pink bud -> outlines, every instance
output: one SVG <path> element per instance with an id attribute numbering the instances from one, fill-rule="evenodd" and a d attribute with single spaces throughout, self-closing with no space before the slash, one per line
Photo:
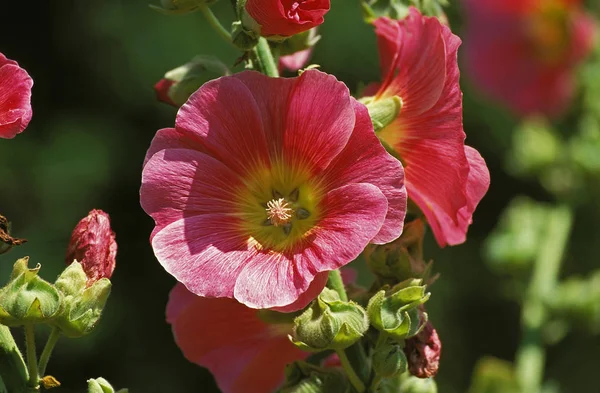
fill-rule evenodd
<path id="1" fill-rule="evenodd" d="M 438 371 L 442 345 L 437 333 L 431 322 L 427 323 L 421 332 L 407 340 L 404 350 L 408 360 L 410 374 L 420 378 L 429 378 L 435 376 Z"/>
<path id="2" fill-rule="evenodd" d="M 88 278 L 88 285 L 102 278 L 110 278 L 115 267 L 115 262 L 117 250 L 117 244 L 115 240 L 115 235 L 111 228 L 109 215 L 101 210 L 93 210 L 77 224 L 72 233 L 70 242 L 67 250 L 66 263 L 70 264 L 75 260 L 81 263 L 84 270 Z"/>

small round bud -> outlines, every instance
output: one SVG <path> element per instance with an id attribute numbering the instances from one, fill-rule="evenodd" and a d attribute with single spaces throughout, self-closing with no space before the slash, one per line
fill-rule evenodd
<path id="1" fill-rule="evenodd" d="M 373 368 L 378 375 L 385 378 L 389 378 L 406 371 L 407 367 L 407 359 L 405 354 L 401 347 L 397 343 L 386 342 L 385 344 L 377 346 L 373 354 Z"/>
<path id="2" fill-rule="evenodd" d="M 277 393 L 345 393 L 349 391 L 348 381 L 341 370 L 329 368 L 325 369 L 318 366 L 301 361 L 297 361 L 287 366 L 285 371 L 286 377 L 286 381 Z"/>

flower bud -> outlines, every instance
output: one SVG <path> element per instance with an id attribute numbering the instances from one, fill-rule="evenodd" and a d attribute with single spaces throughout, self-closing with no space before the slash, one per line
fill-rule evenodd
<path id="1" fill-rule="evenodd" d="M 56 281 L 55 286 L 63 295 L 62 299 L 61 310 L 51 323 L 59 328 L 63 334 L 69 337 L 80 337 L 89 333 L 93 330 L 100 318 L 111 290 L 111 281 L 107 278 L 102 278 L 87 286 L 89 280 L 82 266 L 79 262 L 75 261 L 65 269 Z"/>
<path id="2" fill-rule="evenodd" d="M 206 82 L 221 76 L 231 74 L 226 65 L 216 58 L 211 56 L 196 56 L 189 62 L 166 73 L 163 79 L 156 83 L 154 87 L 156 94 L 158 100 L 177 107 L 181 106 L 186 102 L 190 95 Z"/>
<path id="3" fill-rule="evenodd" d="M 252 30 L 248 30 L 244 28 L 243 23 L 239 21 L 232 22 L 232 42 L 235 46 L 244 51 L 248 51 L 255 47 L 258 42 L 259 36 L 255 34 Z"/>
<path id="4" fill-rule="evenodd" d="M 106 379 L 102 378 L 98 378 L 96 379 L 92 379 L 88 380 L 88 389 L 87 393 L 128 393 L 128 389 L 123 389 L 116 391 Z"/>
<path id="5" fill-rule="evenodd" d="M 208 6 L 214 4 L 218 0 L 161 0 L 161 6 L 150 5 L 151 8 L 162 13 L 172 15 L 170 14 L 175 14 L 175 15 L 188 13 L 196 11 L 203 6 Z"/>
<path id="6" fill-rule="evenodd" d="M 437 385 L 434 379 L 430 378 L 426 379 L 423 379 L 411 376 L 402 383 L 400 389 L 401 393 L 438 393 Z"/>
<path id="7" fill-rule="evenodd" d="M 367 311 L 371 324 L 377 329 L 390 335 L 393 339 L 400 340 L 413 336 L 419 332 L 426 321 L 427 315 L 424 313 L 420 316 L 418 307 L 429 299 L 430 293 L 425 292 L 426 286 L 422 284 L 422 280 L 418 279 L 410 279 L 400 283 L 388 290 L 383 289 L 376 293 L 369 301 Z"/>
<path id="8" fill-rule="evenodd" d="M 59 310 L 61 302 L 61 295 L 51 284 L 42 279 L 37 275 L 40 269 L 39 263 L 34 269 L 28 269 L 28 262 L 29 258 L 25 257 L 17 261 L 14 266 L 10 281 L 4 288 L 0 289 L 0 323 L 9 326 L 18 326 L 46 322 L 53 318 Z"/>
<path id="9" fill-rule="evenodd" d="M 399 344 L 387 341 L 385 343 L 376 347 L 373 354 L 373 368 L 378 375 L 385 378 L 389 378 L 406 371 L 408 362 L 405 354 Z"/>
<path id="10" fill-rule="evenodd" d="M 27 241 L 23 239 L 14 238 L 10 236 L 10 224 L 4 216 L 0 215 L 0 254 L 8 252 L 12 247 L 20 245 Z"/>
<path id="11" fill-rule="evenodd" d="M 361 0 L 361 6 L 364 19 L 366 23 L 371 23 L 379 17 L 386 17 L 399 20 L 405 18 L 408 14 L 408 6 L 400 0 Z"/>
<path id="12" fill-rule="evenodd" d="M 342 302 L 337 292 L 326 287 L 313 303 L 299 316 L 294 321 L 294 328 L 292 342 L 300 348 L 307 351 L 321 351 L 329 349 L 344 349 L 350 346 L 361 338 L 369 327 L 368 319 L 365 310 L 354 302 Z"/>
<path id="13" fill-rule="evenodd" d="M 76 260 L 81 263 L 87 277 L 87 286 L 91 285 L 96 281 L 102 278 L 110 278 L 115 267 L 115 262 L 117 250 L 117 244 L 115 240 L 115 235 L 111 228 L 109 216 L 101 210 L 92 210 L 88 215 L 79 222 L 73 230 L 67 251 L 66 260 L 67 265 Z"/>
<path id="14" fill-rule="evenodd" d="M 298 361 L 286 366 L 285 375 L 286 373 L 286 381 L 282 387 L 276 393 L 350 393 L 350 388 L 348 381 L 340 370 L 332 368 L 325 369 L 309 363 L 301 361 Z"/>
<path id="15" fill-rule="evenodd" d="M 439 361 L 441 353 L 441 342 L 438 335 L 431 322 L 427 322 L 422 330 L 416 335 L 406 340 L 404 351 L 408 359 L 409 371 L 411 374 L 419 378 L 427 378 L 434 377 L 437 373 L 439 366 Z"/>
<path id="16" fill-rule="evenodd" d="M 379 131 L 386 127 L 394 121 L 395 121 L 400 113 L 402 106 L 402 101 L 400 97 L 396 96 L 389 97 L 380 99 L 368 98 L 361 100 L 367 107 L 375 132 Z"/>

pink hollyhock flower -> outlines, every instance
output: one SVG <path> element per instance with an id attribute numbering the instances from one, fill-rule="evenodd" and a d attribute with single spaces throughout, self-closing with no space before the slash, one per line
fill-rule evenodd
<path id="1" fill-rule="evenodd" d="M 380 139 L 395 150 L 405 167 L 408 196 L 419 206 L 431 225 L 435 238 L 440 246 L 460 244 L 465 241 L 468 227 L 471 223 L 475 208 L 489 187 L 489 172 L 481 156 L 473 149 L 464 145 L 465 136 L 462 124 L 462 95 L 459 85 L 459 72 L 457 62 L 457 51 L 461 40 L 435 18 L 422 16 L 416 8 L 411 7 L 406 20 L 397 21 L 382 17 L 375 21 L 382 73 L 384 77 L 384 83 L 369 89 L 376 92 L 371 102 L 375 104 L 380 100 L 396 96 L 402 99 L 402 108 L 396 119 L 377 133 Z"/>
<path id="2" fill-rule="evenodd" d="M 176 342 L 188 360 L 210 370 L 223 393 L 266 393 L 274 391 L 284 380 L 284 370 L 287 363 L 304 359 L 310 354 L 301 350 L 291 343 L 288 337 L 292 330 L 292 325 L 284 323 L 270 324 L 263 322 L 259 316 L 260 311 L 245 306 L 232 299 L 220 298 L 221 299 L 199 297 L 190 292 L 181 284 L 177 284 L 171 292 L 167 308 L 167 320 L 171 325 Z"/>
<path id="3" fill-rule="evenodd" d="M 260 25 L 260 34 L 265 37 L 274 36 L 288 37 L 308 30 L 323 23 L 325 14 L 330 10 L 330 0 L 247 0 L 246 6 L 246 10 L 251 17 Z"/>
<path id="4" fill-rule="evenodd" d="M 25 129 L 31 120 L 32 115 L 32 111 L 30 102 L 31 98 L 31 89 L 33 85 L 33 81 L 26 71 L 18 66 L 17 62 L 8 59 L 0 52 L 0 138 L 4 138 L 9 139 L 14 137 Z"/>
<path id="5" fill-rule="evenodd" d="M 297 78 L 270 78 L 255 72 L 245 72 L 209 82 L 196 91 L 178 113 L 175 128 L 160 130 L 152 142 L 143 171 L 141 193 L 141 206 L 155 220 L 156 226 L 150 238 L 155 254 L 164 268 L 195 294 L 208 297 L 231 297 L 252 308 L 280 308 L 283 312 L 301 309 L 320 293 L 327 279 L 327 272 L 345 265 L 357 257 L 369 242 L 380 244 L 389 242 L 401 235 L 407 202 L 402 165 L 386 152 L 375 136 L 366 107 L 350 97 L 347 87 L 332 76 L 310 69 Z"/>
<path id="6" fill-rule="evenodd" d="M 94 209 L 84 218 L 77 224 L 72 233 L 67 252 L 66 259 L 66 263 L 70 264 L 75 260 L 81 263 L 84 270 L 88 278 L 88 285 L 92 284 L 96 281 L 102 278 L 110 278 L 114 270 L 116 262 L 117 244 L 115 238 L 115 234 L 111 228 L 109 215 L 102 210 Z"/>
<path id="7" fill-rule="evenodd" d="M 574 94 L 574 68 L 592 50 L 595 27 L 594 20 L 581 10 L 581 0 L 465 0 L 466 22 L 466 63 L 474 80 L 481 89 L 520 115 L 539 113 L 556 117 L 566 110 Z"/>
<path id="8" fill-rule="evenodd" d="M 280 72 L 285 69 L 290 71 L 295 72 L 306 66 L 313 52 L 313 47 L 288 55 L 279 57 L 279 68 Z"/>

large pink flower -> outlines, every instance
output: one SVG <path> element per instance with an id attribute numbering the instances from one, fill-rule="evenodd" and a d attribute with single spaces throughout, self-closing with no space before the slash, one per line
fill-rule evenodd
<path id="1" fill-rule="evenodd" d="M 182 284 L 178 284 L 171 292 L 167 308 L 167 320 L 171 325 L 176 342 L 188 360 L 210 370 L 223 393 L 270 393 L 284 381 L 284 370 L 286 365 L 296 360 L 305 359 L 309 354 L 299 349 L 287 339 L 293 328 L 290 323 L 268 324 L 259 318 L 259 311 L 247 307 L 231 299 L 220 299 L 199 297 L 191 293 Z"/>
<path id="2" fill-rule="evenodd" d="M 0 52 L 0 138 L 5 138 L 9 139 L 14 137 L 25 129 L 30 121 L 32 116 L 32 111 L 30 102 L 31 96 L 31 89 L 33 85 L 33 81 L 26 71 L 18 66 L 17 62 L 8 59 Z"/>
<path id="3" fill-rule="evenodd" d="M 339 268 L 356 258 L 369 242 L 386 243 L 401 235 L 406 206 L 406 195 L 402 165 L 386 153 L 374 134 L 367 109 L 350 97 L 347 87 L 332 76 L 311 69 L 295 79 L 270 78 L 255 72 L 245 72 L 229 77 L 223 77 L 203 85 L 178 112 L 175 128 L 159 130 L 149 150 L 143 172 L 141 203 L 146 212 L 154 218 L 156 225 L 151 238 L 155 254 L 161 264 L 193 293 L 208 297 L 231 297 L 252 308 L 277 308 L 287 311 L 303 308 L 324 288 L 328 271 Z"/>
<path id="4" fill-rule="evenodd" d="M 573 68 L 592 50 L 595 25 L 592 19 L 581 11 L 581 0 L 465 0 L 464 5 L 466 13 L 466 64 L 473 79 L 481 89 L 520 115 L 539 113 L 556 117 L 566 110 L 573 96 L 575 84 Z"/>
<path id="5" fill-rule="evenodd" d="M 412 6 L 406 20 L 396 21 L 381 17 L 375 21 L 383 80 L 371 102 L 375 103 L 394 96 L 400 97 L 402 101 L 401 111 L 394 121 L 378 132 L 378 136 L 396 151 L 405 167 L 408 195 L 421 209 L 430 223 L 437 242 L 441 246 L 463 243 L 475 208 L 488 189 L 489 183 L 489 172 L 481 156 L 473 149 L 464 145 L 465 136 L 462 124 L 462 94 L 460 90 L 457 55 L 460 39 L 437 19 L 423 16 Z"/>

